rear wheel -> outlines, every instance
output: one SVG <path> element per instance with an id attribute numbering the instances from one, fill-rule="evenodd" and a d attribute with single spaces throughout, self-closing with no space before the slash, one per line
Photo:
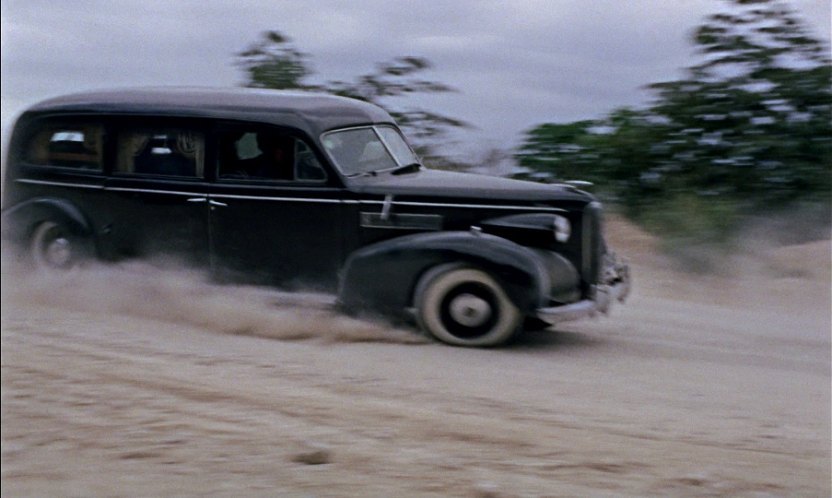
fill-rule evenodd
<path id="1" fill-rule="evenodd" d="M 63 225 L 52 221 L 47 221 L 38 225 L 32 233 L 30 248 L 32 260 L 37 269 L 52 270 L 69 270 L 78 266 L 87 255 L 87 245 L 85 240 L 74 234 Z"/>
<path id="2" fill-rule="evenodd" d="M 522 321 L 523 316 L 496 280 L 486 272 L 474 268 L 452 266 L 437 268 L 427 273 L 422 279 L 417 287 L 415 299 L 418 321 L 423 329 L 441 341 L 455 345 L 473 347 L 495 346 L 505 342 L 514 335 Z"/>

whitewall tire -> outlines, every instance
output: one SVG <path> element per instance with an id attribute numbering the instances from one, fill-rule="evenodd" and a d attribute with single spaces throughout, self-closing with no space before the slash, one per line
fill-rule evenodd
<path id="1" fill-rule="evenodd" d="M 486 272 L 475 268 L 455 266 L 442 266 L 429 271 L 420 281 L 416 289 L 415 300 L 418 321 L 421 327 L 440 341 L 454 345 L 472 347 L 485 347 L 499 345 L 510 339 L 519 329 L 523 316 L 496 280 Z"/>

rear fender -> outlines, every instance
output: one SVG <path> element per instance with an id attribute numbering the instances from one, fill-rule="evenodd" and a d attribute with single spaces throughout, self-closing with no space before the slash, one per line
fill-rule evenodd
<path id="1" fill-rule="evenodd" d="M 551 287 L 550 278 L 542 260 L 533 250 L 496 236 L 469 232 L 441 232 L 409 235 L 371 245 L 358 250 L 349 257 L 341 274 L 339 293 L 339 303 L 348 308 L 369 308 L 394 312 L 413 305 L 415 288 L 423 274 L 432 268 L 451 263 L 466 265 L 482 269 L 497 279 L 516 306 L 525 312 L 540 306 L 548 297 L 548 291 Z"/>
<path id="2" fill-rule="evenodd" d="M 74 204 L 66 200 L 58 198 L 34 198 L 13 206 L 2 213 L 3 237 L 8 240 L 18 243 L 26 243 L 37 225 L 46 221 L 54 221 L 62 224 L 76 235 L 83 237 L 90 237 L 93 231 L 91 225 L 86 217 Z"/>

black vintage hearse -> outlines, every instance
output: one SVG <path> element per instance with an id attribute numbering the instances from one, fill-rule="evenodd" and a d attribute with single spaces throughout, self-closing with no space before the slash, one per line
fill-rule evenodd
<path id="1" fill-rule="evenodd" d="M 374 105 L 335 96 L 255 90 L 178 88 L 101 91 L 59 97 L 37 104 L 19 117 L 10 142 L 3 212 L 3 235 L 20 244 L 36 267 L 68 268 L 89 257 L 109 261 L 171 252 L 210 268 L 216 276 L 279 286 L 310 286 L 337 290 L 340 304 L 348 310 L 368 308 L 384 312 L 412 312 L 423 329 L 446 343 L 467 346 L 489 346 L 503 343 L 528 321 L 552 323 L 607 311 L 612 300 L 623 300 L 629 288 L 628 269 L 606 248 L 601 231 L 601 207 L 592 196 L 567 185 L 549 185 L 424 169 L 389 114 Z"/>

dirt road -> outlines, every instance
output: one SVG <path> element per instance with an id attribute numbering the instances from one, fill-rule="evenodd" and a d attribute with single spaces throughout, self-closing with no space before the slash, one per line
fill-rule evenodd
<path id="1" fill-rule="evenodd" d="M 557 331 L 529 333 L 507 349 L 473 350 L 442 346 L 385 325 L 346 319 L 328 312 L 326 296 L 281 294 L 250 288 L 219 287 L 204 283 L 197 275 L 138 266 L 94 271 L 64 279 L 24 279 L 5 268 L 2 280 L 2 496 L 195 496 L 830 496 L 830 376 L 829 243 L 790 247 L 766 260 L 761 278 L 685 277 L 652 257 L 635 255 L 636 291 L 629 303 L 614 310 L 611 317 L 561 326 Z M 803 271 L 806 257 L 821 263 Z"/>

